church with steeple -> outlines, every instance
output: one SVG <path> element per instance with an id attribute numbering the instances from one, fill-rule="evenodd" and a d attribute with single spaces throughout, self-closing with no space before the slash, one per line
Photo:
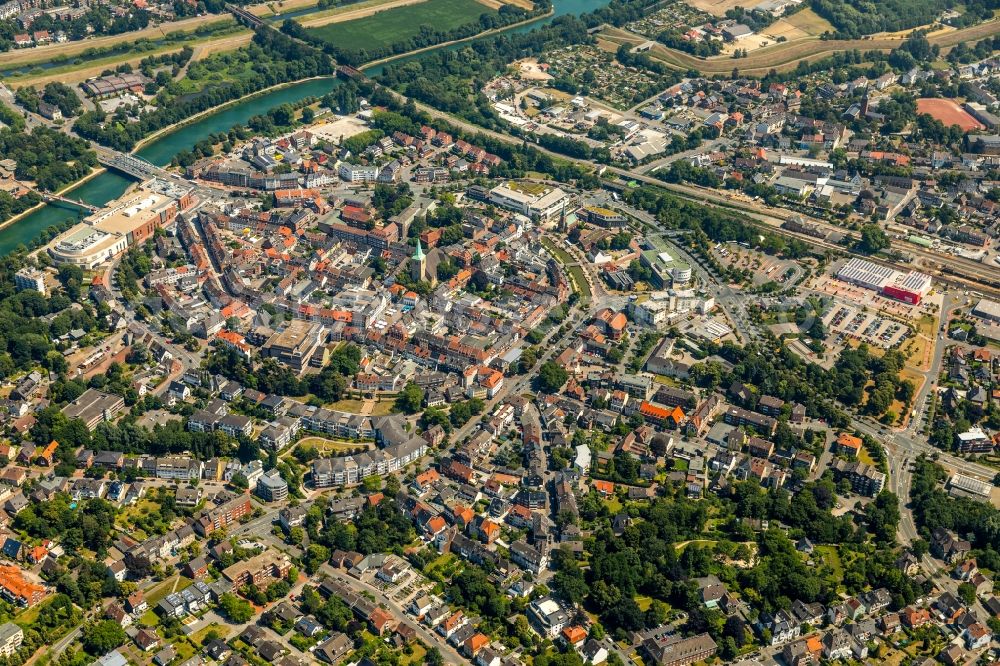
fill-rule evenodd
<path id="1" fill-rule="evenodd" d="M 430 254 L 425 254 L 423 250 L 421 241 L 418 238 L 415 251 L 409 261 L 409 267 L 411 279 L 416 282 L 426 281 L 430 283 L 433 287 L 437 282 L 437 265 L 439 262 L 439 251 L 432 250 Z"/>

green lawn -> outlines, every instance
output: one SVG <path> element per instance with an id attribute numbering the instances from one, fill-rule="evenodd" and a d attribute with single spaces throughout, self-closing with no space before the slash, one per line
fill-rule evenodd
<path id="1" fill-rule="evenodd" d="M 547 238 L 542 238 L 541 241 L 544 247 L 550 251 L 561 264 L 570 264 L 575 263 L 575 260 L 563 249 Z"/>
<path id="2" fill-rule="evenodd" d="M 576 260 L 566 251 L 548 238 L 541 239 L 543 245 L 549 252 L 553 254 L 557 261 L 567 267 L 567 270 L 572 280 L 574 289 L 580 294 L 581 300 L 588 302 L 591 297 L 591 291 L 583 270 L 579 265 L 569 265 L 576 263 Z"/>
<path id="3" fill-rule="evenodd" d="M 165 580 L 150 591 L 145 596 L 148 605 L 152 608 L 156 606 L 162 599 L 172 592 L 179 592 L 193 583 L 193 580 L 187 578 L 182 576 L 174 576 Z M 176 584 L 176 588 L 174 587 L 175 583 L 178 579 L 180 580 Z"/>
<path id="4" fill-rule="evenodd" d="M 838 583 L 843 580 L 843 566 L 839 555 L 835 546 L 827 545 L 816 546 L 814 550 L 813 558 L 817 559 L 821 558 L 832 570 L 835 582 Z"/>
<path id="5" fill-rule="evenodd" d="M 402 663 L 409 665 L 419 665 L 424 663 L 424 659 L 426 655 L 426 650 L 419 642 L 412 645 L 412 654 L 406 655 L 404 651 L 402 658 Z"/>
<path id="6" fill-rule="evenodd" d="M 229 635 L 229 629 L 223 625 L 213 622 L 191 635 L 190 640 L 197 645 L 203 645 L 205 637 L 209 632 L 214 631 L 224 640 Z"/>
<path id="7" fill-rule="evenodd" d="M 151 608 L 143 613 L 139 620 L 139 624 L 144 627 L 157 627 L 160 623 L 160 618 L 152 608 Z"/>
<path id="8" fill-rule="evenodd" d="M 475 22 L 485 13 L 496 14 L 496 11 L 474 0 L 427 0 L 421 3 L 389 9 L 357 20 L 332 23 L 324 26 L 305 29 L 309 34 L 347 51 L 359 51 L 379 49 L 419 36 L 425 26 L 436 31 L 448 31 Z"/>
<path id="9" fill-rule="evenodd" d="M 574 285 L 580 293 L 581 300 L 588 302 L 591 297 L 591 291 L 583 270 L 580 266 L 570 266 L 568 270 L 573 279 Z"/>
<path id="10" fill-rule="evenodd" d="M 51 597 L 34 606 L 25 610 L 15 617 L 15 623 L 22 627 L 28 627 L 36 622 L 42 609 L 49 605 L 52 601 L 53 597 Z"/>

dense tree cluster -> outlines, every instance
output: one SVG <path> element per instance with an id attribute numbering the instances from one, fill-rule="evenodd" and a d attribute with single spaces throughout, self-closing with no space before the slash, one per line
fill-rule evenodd
<path id="1" fill-rule="evenodd" d="M 590 23 L 599 24 L 592 14 L 579 17 L 569 15 L 558 17 L 543 27 L 524 33 L 503 33 L 476 41 L 473 45 L 453 50 L 440 50 L 406 62 L 387 65 L 378 80 L 410 97 L 450 113 L 456 114 L 482 127 L 496 129 L 506 126 L 484 95 L 477 92 L 482 88 L 481 83 L 504 71 L 511 61 L 531 55 L 540 55 L 549 49 L 567 44 L 583 44 L 593 42 L 586 32 Z M 650 3 L 645 1 L 629 4 L 629 13 L 636 7 L 639 11 Z M 608 7 L 613 7 L 626 8 L 621 3 L 615 2 Z"/>
<path id="2" fill-rule="evenodd" d="M 28 661 L 39 649 L 52 644 L 82 622 L 83 614 L 79 608 L 75 607 L 72 600 L 64 594 L 58 593 L 41 606 L 37 618 L 21 627 L 24 633 L 23 642 L 16 652 L 2 659 L 7 666 L 20 666 Z M 13 620 L 14 610 L 6 601 L 0 601 L 0 617 L 5 622 Z"/>
<path id="3" fill-rule="evenodd" d="M 302 610 L 313 615 L 328 629 L 335 631 L 349 632 L 351 626 L 356 624 L 351 610 L 338 596 L 332 595 L 325 601 L 314 586 L 306 586 L 303 590 L 301 597 Z"/>
<path id="4" fill-rule="evenodd" d="M 18 89 L 15 96 L 18 103 L 25 108 L 34 113 L 38 113 L 40 102 L 44 101 L 59 108 L 64 117 L 70 117 L 77 114 L 82 107 L 82 103 L 71 87 L 59 82 L 47 83 L 41 93 L 32 87 L 23 87 Z"/>
<path id="5" fill-rule="evenodd" d="M 681 183 L 690 182 L 704 187 L 717 188 L 722 184 L 721 178 L 711 169 L 696 166 L 686 160 L 679 160 L 672 163 L 669 169 L 656 172 L 657 177 L 669 183 Z"/>
<path id="6" fill-rule="evenodd" d="M 233 594 L 225 594 L 219 599 L 219 604 L 228 619 L 235 624 L 240 624 L 248 621 L 254 616 L 254 610 L 252 605 L 247 601 L 238 597 Z"/>
<path id="7" fill-rule="evenodd" d="M 79 419 L 70 420 L 56 407 L 50 407 L 38 413 L 38 421 L 31 431 L 32 439 L 39 443 L 47 443 L 54 439 L 59 442 L 57 473 L 71 475 L 74 468 L 73 451 L 81 446 L 103 450 L 163 455 L 190 451 L 196 457 L 206 459 L 217 456 L 233 456 L 236 452 L 236 443 L 222 432 L 200 433 L 187 431 L 182 421 L 173 420 L 152 430 L 136 425 L 134 417 L 127 417 L 116 424 L 103 422 L 91 433 Z M 125 475 L 137 475 L 136 469 L 125 470 Z"/>
<path id="8" fill-rule="evenodd" d="M 568 373 L 563 367 L 553 361 L 549 361 L 541 365 L 535 381 L 536 386 L 538 390 L 544 393 L 555 394 L 568 381 Z"/>
<path id="9" fill-rule="evenodd" d="M 895 32 L 933 23 L 942 11 L 953 3 L 928 3 L 921 0 L 887 0 L 876 4 L 862 0 L 811 0 L 811 6 L 819 15 L 827 19 L 836 30 L 833 36 L 840 39 L 854 39 L 879 32 Z"/>
<path id="10" fill-rule="evenodd" d="M 734 241 L 753 245 L 770 254 L 782 254 L 794 259 L 808 255 L 808 246 L 796 239 L 787 239 L 765 228 L 756 225 L 727 211 L 715 208 L 707 208 L 699 203 L 686 201 L 655 187 L 643 186 L 625 191 L 625 198 L 628 203 L 652 213 L 664 228 L 693 231 L 695 243 L 705 246 L 711 243 Z"/>
<path id="11" fill-rule="evenodd" d="M 510 603 L 508 598 L 498 590 L 496 586 L 489 580 L 487 571 L 474 565 L 468 565 L 453 579 L 447 589 L 448 598 L 454 603 L 460 606 L 471 610 L 482 617 L 485 626 L 481 628 L 487 631 L 499 629 L 505 623 L 510 611 Z"/>
<path id="12" fill-rule="evenodd" d="M 56 351 L 53 340 L 74 328 L 96 331 L 100 328 L 93 308 L 88 305 L 78 308 L 70 308 L 73 297 L 78 296 L 79 284 L 76 274 L 80 269 L 60 271 L 60 277 L 66 287 L 66 294 L 57 292 L 46 297 L 32 290 L 17 292 L 14 283 L 14 272 L 24 265 L 23 257 L 17 253 L 0 259 L 0 378 L 8 377 L 19 370 L 24 370 L 39 364 L 58 370 L 57 356 L 61 358 L 62 354 Z M 49 321 L 44 316 L 57 315 Z"/>
<path id="13" fill-rule="evenodd" d="M 74 509 L 70 509 L 70 497 L 63 495 L 57 495 L 48 501 L 31 504 L 19 512 L 15 520 L 15 526 L 33 538 L 42 539 L 59 539 L 60 544 L 68 551 L 77 551 L 83 547 L 102 555 L 111 545 L 116 510 L 110 503 L 97 499 L 82 502 Z"/>
<path id="14" fill-rule="evenodd" d="M 411 189 L 408 183 L 402 182 L 393 186 L 385 183 L 377 183 L 372 196 L 372 205 L 378 210 L 381 217 L 387 220 L 400 213 L 412 204 L 413 200 Z"/>
<path id="15" fill-rule="evenodd" d="M 95 623 L 84 625 L 82 641 L 85 649 L 89 654 L 96 656 L 102 656 L 125 643 L 128 638 L 120 624 L 110 619 L 106 619 Z"/>
<path id="16" fill-rule="evenodd" d="M 723 43 L 719 40 L 713 40 L 709 39 L 696 41 L 684 38 L 684 34 L 682 30 L 676 28 L 672 28 L 657 35 L 657 40 L 668 47 L 685 52 L 698 57 L 705 58 L 717 55 L 722 51 Z"/>
<path id="17" fill-rule="evenodd" d="M 311 507 L 307 515 L 305 526 L 310 538 L 310 549 L 319 545 L 324 551 L 312 554 L 316 567 L 328 558 L 334 549 L 356 551 L 365 554 L 384 552 L 402 553 L 402 548 L 413 541 L 415 533 L 412 523 L 399 509 L 394 499 L 387 497 L 375 506 L 368 506 L 350 523 L 341 522 L 336 516 L 324 516 L 324 505 L 320 500 Z M 310 555 L 307 553 L 307 571 L 316 569 L 309 566 Z"/>
<path id="18" fill-rule="evenodd" d="M 289 368 L 273 359 L 267 359 L 259 363 L 252 363 L 231 349 L 223 347 L 213 351 L 209 357 L 207 367 L 209 371 L 239 382 L 245 386 L 268 393 L 291 396 L 301 396 L 311 393 L 324 402 L 333 402 L 341 398 L 352 377 L 360 370 L 361 351 L 356 345 L 348 344 L 340 347 L 331 354 L 329 362 L 319 373 L 301 378 Z"/>
<path id="19" fill-rule="evenodd" d="M 722 372 L 721 367 L 710 362 L 697 365 L 691 371 L 694 382 L 705 387 L 727 386 L 734 380 L 757 386 L 762 394 L 774 395 L 790 403 L 800 402 L 836 427 L 846 427 L 849 421 L 846 415 L 835 403 L 859 409 L 877 416 L 885 415 L 893 399 L 906 397 L 897 373 L 906 360 L 898 350 L 893 350 L 881 357 L 873 356 L 864 344 L 856 349 L 848 348 L 842 351 L 836 364 L 828 370 L 803 360 L 786 349 L 764 350 L 755 344 L 742 348 L 728 343 L 712 349 L 734 365 L 729 373 Z"/>
<path id="20" fill-rule="evenodd" d="M 29 133 L 12 130 L 8 128 L 0 129 L 0 155 L 16 160 L 15 177 L 24 181 L 34 181 L 39 188 L 46 191 L 55 191 L 86 176 L 97 163 L 96 153 L 88 147 L 87 142 L 43 126 L 37 126 Z"/>
<path id="21" fill-rule="evenodd" d="M 972 44 L 964 42 L 958 44 L 948 52 L 947 57 L 948 62 L 963 64 L 987 58 L 993 53 L 1000 48 L 1000 39 L 993 37 L 981 40 Z"/>
<path id="22" fill-rule="evenodd" d="M 992 570 L 1000 569 L 1000 511 L 987 502 L 981 502 L 968 498 L 952 498 L 942 489 L 942 482 L 948 478 L 943 468 L 922 455 L 913 462 L 913 475 L 911 485 L 911 504 L 915 521 L 925 539 L 929 540 L 932 531 L 938 528 L 952 530 L 962 538 L 970 539 L 980 566 Z"/>
<path id="23" fill-rule="evenodd" d="M 608 506 L 594 491 L 580 500 L 580 517 L 593 532 L 586 543 L 588 567 L 582 567 L 571 550 L 555 550 L 552 555 L 556 570 L 551 585 L 561 597 L 599 616 L 602 626 L 616 635 L 657 626 L 668 620 L 669 607 L 689 614 L 681 629 L 688 632 L 709 632 L 719 644 L 723 659 L 731 659 L 749 640 L 749 626 L 729 621 L 720 611 L 704 608 L 695 579 L 713 574 L 750 605 L 751 614 L 789 608 L 794 600 L 828 603 L 838 598 L 840 584 L 853 594 L 875 587 L 886 587 L 893 596 L 894 607 L 900 608 L 925 592 L 896 567 L 895 532 L 899 515 L 897 497 L 884 492 L 859 516 L 832 516 L 837 490 L 830 479 L 808 483 L 793 496 L 783 488 L 764 490 L 754 481 L 737 482 L 725 493 L 706 501 L 695 501 L 671 492 L 647 505 L 627 504 L 624 510 L 634 521 L 618 536 L 611 530 Z M 794 541 L 804 536 L 842 555 L 843 572 L 835 572 L 816 552 L 812 564 L 796 549 Z M 771 530 L 755 531 L 750 522 L 771 520 Z M 636 601 L 637 596 L 652 598 L 644 609 Z M 717 527 L 708 527 L 709 515 Z M 778 522 L 788 530 L 773 527 Z"/>

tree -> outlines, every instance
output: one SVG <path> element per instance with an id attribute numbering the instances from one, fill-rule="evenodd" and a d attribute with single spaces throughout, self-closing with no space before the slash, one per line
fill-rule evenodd
<path id="1" fill-rule="evenodd" d="M 241 624 L 250 620 L 254 615 L 253 607 L 249 602 L 238 597 L 232 594 L 224 594 L 220 599 L 220 605 L 228 618 L 233 624 Z"/>
<path id="2" fill-rule="evenodd" d="M 976 597 L 976 590 L 974 586 L 967 582 L 963 582 L 958 586 L 957 591 L 959 596 L 966 604 L 971 605 L 975 603 Z"/>
<path id="3" fill-rule="evenodd" d="M 884 230 L 874 224 L 867 224 L 862 227 L 860 244 L 858 244 L 858 249 L 863 252 L 869 254 L 874 254 L 883 250 L 889 247 L 890 242 Z"/>
<path id="4" fill-rule="evenodd" d="M 568 374 L 566 370 L 556 363 L 552 361 L 548 361 L 542 365 L 536 378 L 536 384 L 539 391 L 546 393 L 555 393 L 568 381 Z"/>
<path id="5" fill-rule="evenodd" d="M 245 475 L 240 472 L 236 472 L 231 479 L 230 483 L 235 489 L 240 490 L 244 490 L 248 489 L 249 485 L 248 481 Z"/>
<path id="6" fill-rule="evenodd" d="M 424 397 L 424 392 L 420 387 L 411 382 L 406 385 L 397 398 L 395 404 L 397 408 L 407 414 L 412 414 L 417 412 L 422 408 Z"/>
<path id="7" fill-rule="evenodd" d="M 94 624 L 87 624 L 83 631 L 83 646 L 90 655 L 103 655 L 125 643 L 127 639 L 125 632 L 117 622 L 110 620 L 103 620 Z"/>

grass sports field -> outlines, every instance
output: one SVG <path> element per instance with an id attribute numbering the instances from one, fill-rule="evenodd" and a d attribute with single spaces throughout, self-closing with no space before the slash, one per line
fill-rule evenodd
<path id="1" fill-rule="evenodd" d="M 356 51 L 383 47 L 412 38 L 420 33 L 422 25 L 441 31 L 446 31 L 477 21 L 482 14 L 497 11 L 475 0 L 427 0 L 419 3 L 386 10 L 363 18 L 306 29 L 309 33 L 346 51 Z"/>

